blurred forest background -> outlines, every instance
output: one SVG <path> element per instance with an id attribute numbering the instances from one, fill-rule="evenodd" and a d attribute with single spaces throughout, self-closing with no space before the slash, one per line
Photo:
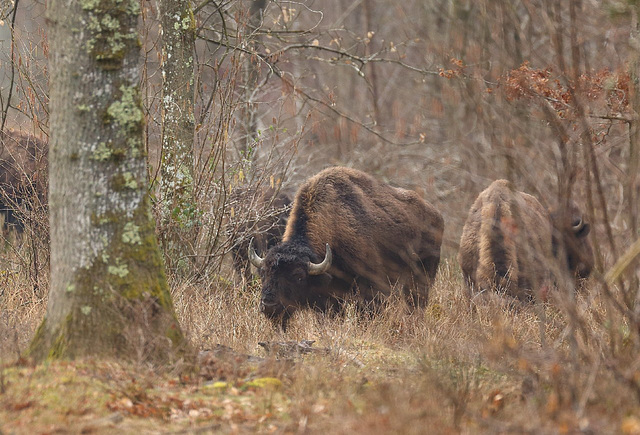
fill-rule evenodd
<path id="1" fill-rule="evenodd" d="M 446 219 L 445 256 L 455 254 L 462 225 L 474 197 L 496 178 L 510 178 L 522 190 L 534 194 L 546 205 L 555 205 L 560 190 L 570 190 L 595 225 L 600 271 L 605 271 L 637 236 L 637 137 L 633 122 L 639 101 L 634 86 L 638 65 L 637 9 L 628 1 L 439 1 L 391 3 L 369 0 L 325 2 L 205 1 L 194 5 L 196 41 L 193 86 L 195 93 L 194 195 L 196 211 L 182 210 L 180 227 L 195 227 L 180 245 L 178 258 L 194 260 L 198 268 L 213 266 L 229 249 L 222 216 L 241 220 L 245 207 L 236 210 L 226 199 L 236 186 L 279 186 L 293 193 L 302 180 L 332 164 L 359 168 L 395 185 L 415 189 L 442 211 Z M 16 14 L 9 1 L 2 10 L 1 43 L 2 125 L 47 138 L 47 45 L 44 1 L 20 0 Z M 144 97 L 151 180 L 157 182 L 161 150 L 161 61 L 158 10 L 156 2 L 143 2 Z M 170 268 L 179 268 L 174 256 L 169 261 Z"/>
<path id="2" fill-rule="evenodd" d="M 325 0 L 321 1 L 203 0 L 192 3 L 192 13 L 175 22 L 195 31 L 194 74 L 190 87 L 194 92 L 193 197 L 169 208 L 171 219 L 163 219 L 167 206 L 160 189 L 162 145 L 162 61 L 159 1 L 142 1 L 143 88 L 149 169 L 160 237 L 172 286 L 238 287 L 241 277 L 232 270 L 229 252 L 252 235 L 251 224 L 278 211 L 260 195 L 269 187 L 292 194 L 303 180 L 332 164 L 359 168 L 390 184 L 416 190 L 443 213 L 446 224 L 443 257 L 453 263 L 464 221 L 476 195 L 497 178 L 511 179 L 518 189 L 535 195 L 545 206 L 554 206 L 567 194 L 579 203 L 591 225 L 597 263 L 588 304 L 602 293 L 606 298 L 601 333 L 584 332 L 584 343 L 606 336 L 613 355 L 628 345 L 640 350 L 640 292 L 637 259 L 639 231 L 640 99 L 640 6 L 632 0 L 405 0 Z M 2 125 L 48 139 L 46 9 L 44 0 L 5 0 L 0 7 L 0 103 Z M 45 214 L 26 229 L 19 242 L 6 249 L 0 280 L 19 284 L 23 289 L 18 305 L 46 298 L 48 267 Z M 607 367 L 640 398 L 639 360 L 626 354 Z M 0 349 L 24 348 L 37 322 L 20 320 L 7 311 L 1 315 L 5 330 L 20 332 Z M 31 302 L 35 315 L 43 311 Z"/>

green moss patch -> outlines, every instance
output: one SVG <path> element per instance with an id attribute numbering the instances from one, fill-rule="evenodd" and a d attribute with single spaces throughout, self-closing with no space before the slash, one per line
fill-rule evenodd
<path id="1" fill-rule="evenodd" d="M 92 33 L 85 46 L 89 54 L 106 70 L 119 68 L 131 44 L 138 44 L 138 36 L 136 30 L 137 17 L 140 13 L 139 1 L 131 0 L 82 0 L 80 3 L 82 8 L 88 16 L 88 22 L 85 28 Z"/>

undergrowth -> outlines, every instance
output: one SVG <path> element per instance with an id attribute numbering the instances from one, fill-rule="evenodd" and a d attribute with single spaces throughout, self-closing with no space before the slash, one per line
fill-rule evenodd
<path id="1" fill-rule="evenodd" d="M 541 344 L 537 312 L 530 306 L 514 304 L 497 295 L 474 303 L 466 299 L 457 263 L 446 259 L 441 265 L 428 308 L 410 312 L 400 297 L 394 297 L 373 316 L 363 316 L 349 303 L 341 315 L 327 316 L 306 310 L 296 314 L 286 334 L 275 328 L 257 311 L 259 289 L 254 281 L 248 286 L 213 277 L 207 285 L 173 282 L 173 297 L 180 323 L 200 354 L 196 367 L 155 368 L 142 358 L 129 364 L 100 361 L 58 362 L 35 367 L 17 357 L 23 351 L 45 311 L 45 302 L 28 295 L 29 289 L 7 279 L 2 292 L 0 419 L 3 431 L 21 433 L 76 427 L 86 431 L 181 430 L 198 427 L 222 432 L 403 433 L 497 432 L 575 432 L 580 431 L 637 433 L 640 429 L 640 411 L 629 384 L 611 366 L 613 356 L 604 345 L 606 334 L 600 321 L 607 315 L 593 284 L 578 295 L 577 308 L 584 330 L 578 344 L 572 344 L 565 315 L 552 305 L 546 306 L 545 346 Z M 258 343 L 297 343 L 313 340 L 310 352 L 267 352 Z M 583 357 L 585 351 L 592 353 L 592 358 Z"/>

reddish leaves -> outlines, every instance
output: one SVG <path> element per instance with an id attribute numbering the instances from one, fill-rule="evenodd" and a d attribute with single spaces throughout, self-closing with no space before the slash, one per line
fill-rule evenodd
<path id="1" fill-rule="evenodd" d="M 629 104 L 628 100 L 630 79 L 628 72 L 614 72 L 607 70 L 595 71 L 588 74 L 582 74 L 576 81 L 554 76 L 552 68 L 538 69 L 530 67 L 529 62 L 525 62 L 518 68 L 510 71 L 499 80 L 499 86 L 503 89 L 505 97 L 508 101 L 544 99 L 552 106 L 560 118 L 570 118 L 576 108 L 572 97 L 578 95 L 586 102 L 596 102 L 591 110 L 600 110 L 610 114 L 619 114 L 627 111 Z"/>
<path id="2" fill-rule="evenodd" d="M 21 411 L 28 408 L 32 407 L 34 405 L 34 401 L 30 400 L 27 401 L 15 403 L 10 403 L 6 405 L 6 409 L 10 410 L 11 411 Z"/>
<path id="3" fill-rule="evenodd" d="M 438 69 L 440 76 L 445 78 L 450 79 L 463 76 L 464 71 L 465 67 L 461 59 L 451 58 L 449 62 L 453 65 L 451 69 L 447 69 L 441 68 Z"/>

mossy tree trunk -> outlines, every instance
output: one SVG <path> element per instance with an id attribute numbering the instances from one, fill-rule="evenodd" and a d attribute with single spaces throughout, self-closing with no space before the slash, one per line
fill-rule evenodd
<path id="1" fill-rule="evenodd" d="M 190 0 L 160 0 L 160 7 L 162 34 L 162 75 L 163 79 L 162 94 L 162 151 L 160 191 L 162 200 L 164 225 L 171 221 L 178 223 L 182 227 L 192 224 L 194 208 L 192 196 L 193 164 L 192 150 L 194 141 L 194 71 L 195 21 Z"/>
<path id="2" fill-rule="evenodd" d="M 150 212 L 145 152 L 142 139 L 144 118 L 141 108 L 140 90 L 138 22 L 140 11 L 138 0 L 50 0 L 48 7 L 50 54 L 50 128 L 51 132 L 49 200 L 51 233 L 51 286 L 47 313 L 30 347 L 29 354 L 37 360 L 52 358 L 76 358 L 86 356 L 135 357 L 164 362 L 183 349 L 184 339 L 176 319 Z"/>

